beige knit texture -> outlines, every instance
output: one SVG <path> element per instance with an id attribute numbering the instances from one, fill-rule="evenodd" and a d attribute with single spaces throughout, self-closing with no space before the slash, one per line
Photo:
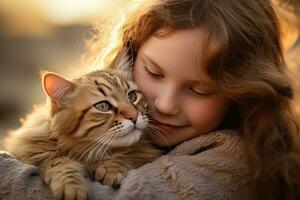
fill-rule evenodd
<path id="1" fill-rule="evenodd" d="M 254 192 L 251 190 L 250 183 L 251 178 L 249 172 L 249 165 L 247 161 L 244 149 L 244 142 L 235 131 L 225 130 L 206 134 L 185 142 L 179 145 L 166 155 L 161 157 L 155 161 L 144 166 L 136 170 L 131 171 L 125 181 L 118 195 L 120 199 L 176 199 L 230 199 L 232 200 L 253 199 Z"/>
<path id="2" fill-rule="evenodd" d="M 249 168 L 244 150 L 244 142 L 235 131 L 225 130 L 210 133 L 194 138 L 181 144 L 176 147 L 166 155 L 162 156 L 156 160 L 130 172 L 123 182 L 119 190 L 114 190 L 106 186 L 102 186 L 99 182 L 87 180 L 91 188 L 91 200 L 106 200 L 115 199 L 122 200 L 126 199 L 139 200 L 178 200 L 182 199 L 192 200 L 196 199 L 203 200 L 243 200 L 254 199 L 250 181 Z M 11 200 L 41 199 L 48 200 L 52 200 L 53 198 L 47 187 L 42 182 L 38 175 L 38 168 L 29 165 L 23 164 L 7 155 L 3 153 L 0 157 L 0 199 Z"/>

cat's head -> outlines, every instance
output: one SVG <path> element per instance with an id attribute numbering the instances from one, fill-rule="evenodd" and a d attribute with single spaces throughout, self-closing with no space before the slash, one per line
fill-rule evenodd
<path id="1" fill-rule="evenodd" d="M 77 79 L 72 80 L 68 80 L 60 76 L 53 73 L 45 73 L 43 76 L 43 86 L 51 102 L 51 111 L 52 113 L 51 128 L 56 135 L 79 141 L 93 141 L 93 143 L 100 145 L 106 143 L 110 143 L 110 147 L 125 147 L 133 144 L 140 139 L 142 132 L 148 125 L 147 106 L 145 99 L 134 82 L 130 78 L 131 76 L 120 70 L 114 69 L 106 69 L 108 70 L 95 71 L 91 73 L 84 75 Z"/>

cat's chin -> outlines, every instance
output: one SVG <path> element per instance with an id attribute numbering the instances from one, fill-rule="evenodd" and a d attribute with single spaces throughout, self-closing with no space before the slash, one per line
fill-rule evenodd
<path id="1" fill-rule="evenodd" d="M 136 128 L 128 134 L 121 136 L 115 139 L 114 141 L 110 146 L 113 148 L 127 147 L 132 145 L 139 141 L 143 132 L 141 129 L 138 129 Z"/>

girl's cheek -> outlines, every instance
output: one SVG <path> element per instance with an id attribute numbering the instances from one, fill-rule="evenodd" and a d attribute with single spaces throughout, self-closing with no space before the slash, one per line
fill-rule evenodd
<path id="1" fill-rule="evenodd" d="M 186 110 L 185 113 L 187 117 L 191 124 L 198 126 L 200 125 L 200 126 L 207 121 L 207 116 L 206 109 L 204 109 L 202 104 L 197 103 L 195 104 L 191 104 L 184 110 Z"/>
<path id="2" fill-rule="evenodd" d="M 153 84 L 150 84 L 152 83 L 147 81 L 147 80 L 142 81 L 139 85 L 138 83 L 138 86 L 143 94 L 145 95 L 148 100 L 153 98 L 154 94 L 154 92 L 153 88 L 155 88 Z"/>
<path id="3" fill-rule="evenodd" d="M 217 101 L 206 99 L 208 100 L 203 99 L 205 100 L 200 100 L 197 102 L 189 102 L 185 109 L 186 116 L 192 125 L 199 127 L 206 126 L 210 127 L 218 126 L 223 120 L 228 109 L 227 110 L 227 105 L 223 104 L 224 102 Z"/>
<path id="4" fill-rule="evenodd" d="M 155 97 L 155 91 L 157 87 L 157 83 L 156 83 L 148 77 L 148 75 L 143 72 L 141 68 L 137 68 L 135 69 L 133 74 L 134 80 L 137 84 L 139 88 L 149 102 L 150 101 Z"/>

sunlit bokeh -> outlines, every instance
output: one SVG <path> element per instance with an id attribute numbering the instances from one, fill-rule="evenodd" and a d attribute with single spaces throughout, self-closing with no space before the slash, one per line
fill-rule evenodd
<path id="1" fill-rule="evenodd" d="M 46 36 L 51 33 L 53 33 L 53 28 L 57 26 L 68 26 L 78 24 L 86 25 L 97 19 L 105 21 L 106 20 L 113 16 L 118 15 L 122 8 L 131 1 L 125 0 L 1 0 L 0 3 L 1 22 L 4 27 L 4 33 L 11 36 L 28 37 L 41 37 Z"/>
<path id="2" fill-rule="evenodd" d="M 83 65 L 81 58 L 84 53 L 84 42 L 90 31 L 93 23 L 105 23 L 113 17 L 117 17 L 122 14 L 122 9 L 131 2 L 128 0 L 1 0 L 0 3 L 0 66 L 1 70 L 0 79 L 0 137 L 6 133 L 8 129 L 12 129 L 20 126 L 19 119 L 32 110 L 32 104 L 42 104 L 45 100 L 45 95 L 42 88 L 38 70 L 43 69 L 61 74 L 67 78 L 76 71 L 86 70 L 89 66 L 82 67 Z"/>

